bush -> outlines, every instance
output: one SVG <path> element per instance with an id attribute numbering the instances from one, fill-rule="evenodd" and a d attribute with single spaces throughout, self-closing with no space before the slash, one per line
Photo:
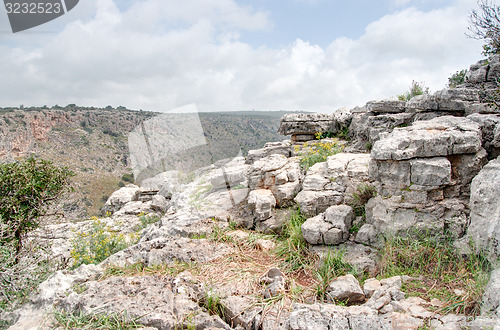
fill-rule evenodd
<path id="1" fill-rule="evenodd" d="M 464 70 L 458 71 L 450 77 L 448 79 L 448 87 L 450 88 L 454 88 L 466 82 L 466 77 L 467 71 L 465 68 Z"/>
<path id="2" fill-rule="evenodd" d="M 487 0 L 478 0 L 477 3 L 479 7 L 479 10 L 471 10 L 469 17 L 469 25 L 468 29 L 470 32 L 469 37 L 474 39 L 485 40 L 486 44 L 483 47 L 483 54 L 486 55 L 500 54 L 500 6 Z"/>
<path id="3" fill-rule="evenodd" d="M 134 176 L 131 172 L 130 174 L 124 174 L 121 179 L 126 182 L 133 183 L 134 183 Z"/>
<path id="4" fill-rule="evenodd" d="M 429 94 L 429 88 L 425 86 L 423 82 L 420 83 L 415 81 L 412 81 L 412 83 L 409 88 L 409 89 L 410 90 L 403 94 L 397 96 L 400 101 L 408 101 L 415 96 L 427 94 Z"/>
<path id="5" fill-rule="evenodd" d="M 13 243 L 18 254 L 22 246 L 23 235 L 39 226 L 39 217 L 46 215 L 49 206 L 56 201 L 59 196 L 64 192 L 68 190 L 70 185 L 69 180 L 73 173 L 67 168 L 54 166 L 52 162 L 39 159 L 32 156 L 19 161 L 0 165 L 0 190 L 2 193 L 0 196 L 0 244 L 6 244 Z"/>
<path id="6" fill-rule="evenodd" d="M 83 264 L 97 264 L 104 260 L 111 255 L 124 249 L 134 243 L 136 239 L 131 240 L 134 242 L 127 241 L 125 235 L 115 233 L 108 230 L 103 222 L 95 217 L 91 218 L 93 220 L 90 231 L 86 232 L 77 232 L 75 238 L 72 242 L 72 246 L 71 255 L 74 260 L 73 269 Z"/>

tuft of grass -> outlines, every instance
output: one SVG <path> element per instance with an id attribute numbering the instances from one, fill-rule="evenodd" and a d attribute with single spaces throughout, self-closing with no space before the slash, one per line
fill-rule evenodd
<path id="1" fill-rule="evenodd" d="M 317 163 L 326 161 L 328 157 L 343 151 L 344 146 L 340 145 L 338 139 L 333 139 L 333 142 L 320 141 L 311 143 L 309 142 L 304 143 L 304 145 L 300 146 L 295 146 L 294 149 L 295 153 L 300 157 L 300 164 L 301 168 L 307 171 L 307 169 Z"/>
<path id="2" fill-rule="evenodd" d="M 351 274 L 356 275 L 356 269 L 351 265 L 343 260 L 343 252 L 339 251 L 328 251 L 327 254 L 322 257 L 320 265 L 316 271 L 316 276 L 318 280 L 318 284 L 316 286 L 316 297 L 322 301 L 326 299 L 326 291 L 331 281 L 336 278 L 350 273 Z"/>
<path id="3" fill-rule="evenodd" d="M 316 257 L 310 252 L 309 245 L 302 236 L 301 225 L 308 219 L 301 212 L 299 209 L 292 213 L 290 217 L 286 222 L 284 226 L 277 245 L 276 254 L 280 257 L 285 258 L 282 267 L 288 271 L 294 272 L 308 269 L 314 262 Z"/>
<path id="4" fill-rule="evenodd" d="M 364 183 L 357 186 L 356 191 L 352 194 L 350 203 L 349 204 L 353 209 L 355 216 L 361 216 L 365 217 L 365 206 L 371 198 L 376 196 L 377 192 L 375 186 L 368 184 Z"/>
<path id="5" fill-rule="evenodd" d="M 52 312 L 52 323 L 51 327 L 61 329 L 74 329 L 111 330 L 117 329 L 122 330 L 135 329 L 139 329 L 145 326 L 138 321 L 144 316 L 133 318 L 128 315 L 126 311 L 119 313 L 105 313 L 91 314 L 81 311 L 71 313 L 62 310 Z"/>
<path id="6" fill-rule="evenodd" d="M 432 237 L 422 235 L 418 237 L 411 237 L 393 237 L 386 239 L 386 243 L 382 250 L 382 256 L 380 272 L 381 277 L 389 277 L 399 275 L 420 276 L 419 280 L 406 283 L 404 289 L 409 295 L 421 297 L 426 300 L 436 298 L 445 302 L 445 306 L 437 311 L 441 313 L 457 313 L 475 316 L 479 315 L 481 299 L 492 269 L 491 265 L 483 255 L 472 255 L 466 258 L 462 257 L 453 246 L 450 239 L 443 237 Z M 458 295 L 455 290 L 463 290 L 465 295 Z"/>
<path id="7" fill-rule="evenodd" d="M 157 215 L 139 214 L 139 219 L 141 223 L 141 225 L 139 225 L 133 230 L 140 231 L 145 228 L 151 224 L 156 223 L 159 221 L 160 221 L 161 217 Z"/>
<path id="8" fill-rule="evenodd" d="M 215 289 L 211 288 L 209 288 L 209 289 L 205 291 L 204 296 L 201 301 L 202 305 L 207 311 L 210 315 L 217 315 L 224 319 L 224 308 L 221 303 L 220 300 L 221 300 L 219 295 Z"/>

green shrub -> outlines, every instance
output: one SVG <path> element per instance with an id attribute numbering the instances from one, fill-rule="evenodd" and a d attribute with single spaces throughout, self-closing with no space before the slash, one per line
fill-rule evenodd
<path id="1" fill-rule="evenodd" d="M 134 175 L 131 173 L 127 174 L 124 174 L 121 179 L 126 182 L 133 183 L 134 183 Z"/>
<path id="2" fill-rule="evenodd" d="M 466 77 L 467 71 L 465 68 L 464 70 L 458 71 L 450 77 L 448 79 L 448 87 L 450 88 L 454 88 L 466 82 Z"/>
<path id="3" fill-rule="evenodd" d="M 0 216 L 0 243 L 5 244 L 14 243 L 17 254 L 21 250 L 23 238 L 23 235 L 39 226 L 39 217 L 46 215 L 49 206 L 55 202 L 61 195 L 69 189 L 70 181 L 70 177 L 74 175 L 68 168 L 55 166 L 50 162 L 31 156 L 22 160 L 11 163 L 0 164 Z"/>
<path id="4" fill-rule="evenodd" d="M 87 232 L 77 232 L 75 237 L 72 241 L 72 246 L 71 255 L 74 260 L 73 269 L 83 264 L 97 264 L 101 262 L 111 255 L 126 248 L 136 241 L 135 237 L 131 237 L 128 241 L 125 235 L 108 231 L 104 223 L 94 216 L 92 219 L 91 229 Z"/>
<path id="5" fill-rule="evenodd" d="M 311 143 L 307 142 L 302 146 L 295 146 L 294 149 L 296 155 L 300 157 L 300 164 L 303 169 L 306 170 L 313 165 L 317 163 L 326 161 L 328 157 L 343 151 L 344 147 L 339 144 L 337 139 L 333 139 L 335 140 L 331 142 L 320 141 Z"/>
<path id="6" fill-rule="evenodd" d="M 423 82 L 420 83 L 415 81 L 412 81 L 412 83 L 409 88 L 409 89 L 410 90 L 403 94 L 397 96 L 400 101 L 408 101 L 415 96 L 427 94 L 429 94 L 429 88 L 425 86 Z"/>

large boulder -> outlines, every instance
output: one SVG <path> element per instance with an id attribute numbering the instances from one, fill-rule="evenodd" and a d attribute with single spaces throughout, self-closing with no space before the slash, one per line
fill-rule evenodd
<path id="1" fill-rule="evenodd" d="M 470 207 L 471 211 L 470 218 L 470 225 L 467 232 L 468 236 L 474 243 L 477 249 L 484 251 L 492 262 L 497 263 L 500 257 L 500 162 L 500 158 L 497 158 L 486 165 L 472 181 L 471 188 Z"/>
<path id="2" fill-rule="evenodd" d="M 280 125 L 277 132 L 283 135 L 310 135 L 313 139 L 316 132 L 331 132 L 336 133 L 338 130 L 338 123 L 334 119 L 333 114 L 315 113 L 302 113 L 298 114 L 286 114 L 281 118 Z"/>
<path id="3" fill-rule="evenodd" d="M 113 213 L 117 211 L 121 208 L 126 204 L 130 202 L 137 201 L 141 188 L 133 184 L 129 184 L 124 187 L 114 192 L 108 199 L 103 207 L 103 211 Z"/>

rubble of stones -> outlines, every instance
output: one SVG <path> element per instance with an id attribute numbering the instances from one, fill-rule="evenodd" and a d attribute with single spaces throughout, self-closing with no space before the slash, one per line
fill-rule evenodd
<path id="1" fill-rule="evenodd" d="M 213 225 L 226 226 L 233 220 L 241 227 L 265 233 L 280 233 L 290 206 L 298 205 L 307 219 L 301 227 L 304 238 L 320 256 L 332 249 L 342 249 L 346 261 L 368 274 L 374 273 L 377 266 L 377 251 L 384 236 L 423 233 L 427 235 L 451 234 L 457 247 L 466 254 L 471 240 L 497 268 L 500 253 L 500 110 L 485 102 L 500 77 L 500 57 L 496 56 L 471 66 L 466 84 L 429 95 L 416 96 L 407 102 L 393 100 L 373 101 L 354 109 L 341 109 L 331 114 L 289 114 L 282 118 L 279 133 L 292 136 L 290 141 L 269 143 L 262 149 L 250 151 L 246 158 L 239 157 L 197 170 L 190 179 L 175 171 L 165 172 L 141 182 L 140 186 L 129 185 L 113 193 L 103 208 L 110 216 L 102 220 L 110 224 L 125 223 L 118 231 L 129 232 L 140 214 L 161 214 L 160 221 L 144 229 L 137 244 L 112 256 L 99 265 L 82 266 L 74 271 L 59 271 L 40 286 L 40 292 L 32 298 L 32 304 L 10 316 L 19 321 L 11 329 L 21 329 L 29 322 L 42 323 L 44 312 L 56 306 L 70 310 L 117 312 L 125 310 L 131 315 L 145 315 L 141 322 L 156 329 L 186 328 L 195 323 L 197 329 L 415 329 L 428 325 L 434 329 L 495 328 L 500 324 L 500 268 L 494 269 L 485 294 L 482 315 L 472 320 L 460 315 L 441 315 L 431 310 L 441 307 L 439 300 L 427 301 L 406 295 L 401 289 L 404 282 L 416 279 L 407 276 L 366 280 L 363 286 L 351 275 L 341 276 L 328 284 L 326 302 L 307 304 L 296 303 L 291 310 L 274 307 L 266 309 L 256 303 L 257 297 L 270 298 L 287 289 L 285 275 L 275 267 L 262 276 L 264 291 L 244 296 L 228 293 L 220 297 L 224 317 L 207 313 L 199 304 L 206 294 L 203 283 L 196 283 L 187 271 L 175 276 L 112 277 L 102 281 L 97 280 L 108 265 L 124 267 L 139 262 L 149 266 L 179 262 L 204 262 L 218 258 L 231 252 L 224 244 L 191 237 L 212 231 Z M 351 141 L 344 151 L 312 166 L 305 172 L 293 147 L 315 138 L 316 132 L 347 133 Z M 39 234 L 46 239 L 59 239 L 53 253 L 69 258 L 69 246 L 63 242 L 71 237 L 69 228 L 89 226 L 84 222 L 49 227 L 48 231 L 56 234 Z M 366 217 L 356 217 L 350 202 L 357 188 L 362 184 L 376 187 L 377 194 L 366 203 Z M 74 292 L 74 283 L 87 286 L 84 293 Z M 355 224 L 361 228 L 354 235 L 350 230 Z M 348 306 L 335 305 L 338 300 L 348 301 Z"/>

